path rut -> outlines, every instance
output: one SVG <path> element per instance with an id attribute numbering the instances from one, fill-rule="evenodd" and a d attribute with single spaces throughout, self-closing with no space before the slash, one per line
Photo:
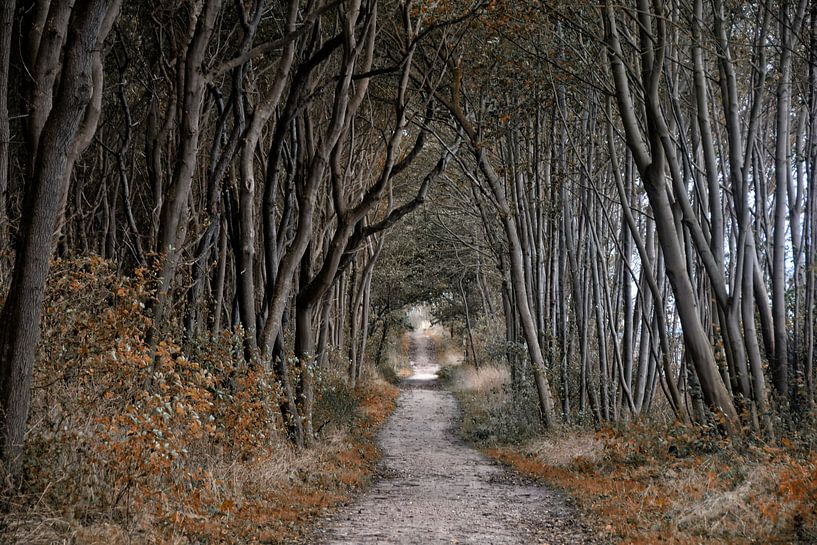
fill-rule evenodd
<path id="1" fill-rule="evenodd" d="M 378 478 L 366 494 L 331 517 L 321 533 L 324 545 L 411 544 L 563 544 L 593 544 L 602 542 L 581 522 L 581 517 L 562 496 L 513 473 L 465 445 L 456 436 L 457 405 L 451 394 L 436 388 L 435 374 L 438 368 L 433 352 L 433 339 L 421 332 L 412 332 L 410 342 L 410 354 L 414 375 L 404 381 L 396 410 L 377 437 L 384 454 Z"/>

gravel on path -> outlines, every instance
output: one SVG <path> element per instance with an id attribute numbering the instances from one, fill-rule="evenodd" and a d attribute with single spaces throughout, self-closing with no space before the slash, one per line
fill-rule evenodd
<path id="1" fill-rule="evenodd" d="M 399 544 L 478 544 L 482 545 L 595 544 L 604 542 L 584 524 L 581 516 L 562 495 L 516 474 L 464 444 L 456 435 L 457 403 L 451 394 L 436 387 L 436 372 L 439 368 L 435 359 L 433 338 L 420 330 L 410 334 L 410 357 L 414 374 L 404 381 L 396 410 L 377 438 L 385 456 L 373 485 L 363 496 L 330 517 L 319 531 L 320 542 L 330 545 Z"/>

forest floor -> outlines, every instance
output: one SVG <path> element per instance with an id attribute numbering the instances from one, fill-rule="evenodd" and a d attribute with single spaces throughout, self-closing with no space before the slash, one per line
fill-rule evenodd
<path id="1" fill-rule="evenodd" d="M 414 374 L 403 381 L 396 411 L 379 434 L 378 441 L 383 452 L 377 478 L 367 493 L 329 518 L 314 541 L 331 545 L 381 543 L 420 544 L 450 543 L 499 544 L 586 544 L 603 542 L 583 522 L 582 516 L 566 497 L 508 469 L 464 444 L 457 435 L 458 405 L 452 394 L 437 387 L 436 372 L 439 367 L 436 357 L 434 337 L 425 331 L 410 332 L 409 354 Z"/>

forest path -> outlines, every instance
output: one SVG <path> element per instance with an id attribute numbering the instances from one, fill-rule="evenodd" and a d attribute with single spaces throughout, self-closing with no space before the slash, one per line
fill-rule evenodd
<path id="1" fill-rule="evenodd" d="M 581 518 L 562 496 L 513 473 L 465 445 L 456 435 L 457 404 L 450 393 L 437 388 L 435 374 L 439 367 L 436 361 L 433 338 L 421 331 L 410 333 L 410 358 L 414 374 L 404 381 L 396 410 L 378 437 L 384 456 L 377 478 L 370 490 L 355 502 L 335 514 L 320 533 L 326 545 L 399 544 L 478 544 L 483 545 L 600 543 L 581 522 Z"/>

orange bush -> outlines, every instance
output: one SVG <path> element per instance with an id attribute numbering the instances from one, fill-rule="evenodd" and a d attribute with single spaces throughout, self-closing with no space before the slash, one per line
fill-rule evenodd
<path id="1" fill-rule="evenodd" d="M 126 536 L 131 543 L 243 543 L 264 536 L 267 541 L 286 543 L 320 510 L 341 500 L 348 490 L 365 482 L 378 454 L 371 444 L 374 431 L 364 431 L 350 444 L 345 442 L 299 455 L 285 438 L 278 408 L 279 390 L 272 372 L 244 363 L 241 332 L 228 332 L 218 339 L 187 342 L 184 347 L 167 337 L 151 348 L 144 335 L 152 322 L 144 304 L 150 297 L 150 273 L 141 269 L 132 277 L 119 277 L 111 264 L 97 257 L 55 262 L 47 289 L 42 339 L 38 349 L 22 488 L 1 498 L 11 507 L 0 521 L 0 541 L 15 543 L 60 542 L 74 535 L 92 541 L 109 535 Z M 354 390 L 355 403 L 362 405 L 360 424 L 375 429 L 393 407 L 395 392 L 379 386 L 368 391 Z"/>

